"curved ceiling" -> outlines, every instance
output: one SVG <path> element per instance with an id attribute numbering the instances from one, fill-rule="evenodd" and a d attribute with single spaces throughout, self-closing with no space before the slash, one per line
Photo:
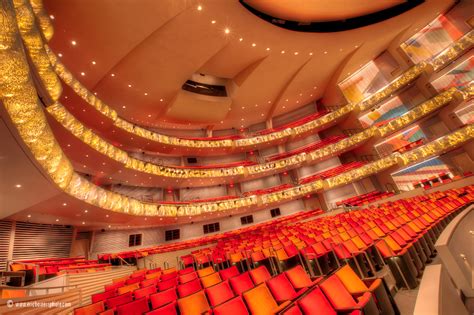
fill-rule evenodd
<path id="1" fill-rule="evenodd" d="M 328 82 L 353 72 L 393 44 L 410 36 L 452 5 L 454 1 L 429 0 L 408 12 L 377 24 L 344 32 L 325 34 L 291 32 L 271 25 L 253 15 L 237 1 L 142 0 L 138 6 L 135 1 L 125 1 L 119 5 L 105 0 L 70 0 L 66 6 L 61 1 L 45 0 L 45 7 L 54 18 L 55 33 L 50 45 L 76 77 L 108 104 L 113 106 L 120 116 L 134 123 L 161 129 L 221 129 L 246 127 L 293 110 L 322 98 L 328 90 Z M 202 73 L 229 79 L 227 88 L 231 102 L 226 112 L 208 116 L 207 121 L 193 119 L 203 110 L 191 100 L 186 107 L 178 96 L 183 83 L 197 73 Z M 327 16 L 339 10 L 345 14 L 353 14 L 380 9 L 378 1 L 344 1 L 336 1 L 327 6 L 323 0 L 313 2 L 314 7 L 325 5 Z M 71 103 L 73 98 L 65 92 L 61 101 L 66 106 L 81 106 L 77 103 Z M 404 31 L 403 39 L 398 35 Z"/>
<path id="2" fill-rule="evenodd" d="M 320 21 L 327 21 L 342 20 L 366 15 L 386 9 L 407 2 L 404 0 L 387 0 L 383 1 L 363 0 L 274 0 L 270 1 L 266 0 L 242 0 L 247 4 L 257 10 L 273 17 L 291 21 L 309 22 Z"/>

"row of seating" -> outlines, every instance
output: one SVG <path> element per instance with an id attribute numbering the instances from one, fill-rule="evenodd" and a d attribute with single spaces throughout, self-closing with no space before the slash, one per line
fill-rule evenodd
<path id="1" fill-rule="evenodd" d="M 194 264 L 198 266 L 212 265 L 223 266 L 231 264 L 236 265 L 242 270 L 265 263 L 276 273 L 296 263 L 303 264 L 312 275 L 323 275 L 345 263 L 350 263 L 361 276 L 370 276 L 388 264 L 397 279 L 398 287 L 416 287 L 416 278 L 420 276 L 424 266 L 435 253 L 434 244 L 441 229 L 461 208 L 474 200 L 473 185 L 459 189 L 455 189 L 383 204 L 363 210 L 339 214 L 335 216 L 323 217 L 297 224 L 265 227 L 218 241 L 216 246 L 200 249 L 182 258 L 184 266 Z M 401 258 L 406 252 L 410 255 Z"/>
<path id="2" fill-rule="evenodd" d="M 304 184 L 312 182 L 316 180 L 329 178 L 340 174 L 344 172 L 358 168 L 366 164 L 363 162 L 358 161 L 354 161 L 349 163 L 343 164 L 315 174 L 305 177 L 299 179 L 299 184 Z"/>
<path id="3" fill-rule="evenodd" d="M 115 253 L 103 253 L 98 255 L 98 259 L 101 261 L 107 261 L 120 258 L 124 259 L 144 257 L 153 254 L 169 252 L 203 246 L 208 244 L 215 243 L 221 239 L 225 239 L 237 234 L 246 233 L 253 230 L 264 228 L 265 226 L 278 225 L 285 225 L 315 216 L 324 212 L 320 209 L 314 209 L 312 210 L 301 211 L 293 214 L 275 219 L 271 221 L 265 222 L 242 228 L 222 233 L 210 235 L 195 239 L 154 246 L 131 251 L 127 251 Z"/>
<path id="4" fill-rule="evenodd" d="M 267 129 L 257 132 L 257 134 L 262 135 L 268 134 L 286 129 L 290 128 L 294 128 L 294 127 L 303 125 L 304 124 L 317 119 L 331 112 L 327 111 L 328 110 L 323 110 L 304 117 L 295 121 L 281 125 L 277 127 Z"/>
<path id="5" fill-rule="evenodd" d="M 393 192 L 387 192 L 373 191 L 368 193 L 359 195 L 349 198 L 336 202 L 337 207 L 338 206 L 345 205 L 355 206 L 366 205 L 375 201 L 390 197 L 391 196 L 395 195 L 395 193 Z"/>
<path id="6" fill-rule="evenodd" d="M 92 304 L 75 309 L 74 315 L 111 314 L 148 314 L 177 315 L 212 314 L 231 314 L 235 315 L 254 314 L 260 315 L 281 313 L 286 314 L 335 314 L 342 311 L 353 311 L 357 314 L 384 314 L 388 315 L 395 314 L 399 311 L 382 279 L 361 280 L 348 264 L 342 267 L 327 278 L 311 278 L 300 265 L 274 276 L 263 266 L 241 273 L 235 266 L 216 272 L 211 266 L 195 271 L 192 267 L 174 272 L 178 280 L 171 283 L 172 278 L 163 281 L 173 284 L 166 287 L 154 284 L 141 285 L 133 290 L 122 292 L 107 287 L 105 292 L 92 296 Z M 129 278 L 138 278 L 137 274 L 153 275 L 157 273 L 141 269 Z M 204 279 L 209 277 L 219 279 L 205 285 Z"/>
<path id="7" fill-rule="evenodd" d="M 90 270 L 103 270 L 111 265 L 108 263 L 103 263 L 96 260 L 87 260 L 83 257 L 79 257 L 77 258 L 50 258 L 31 260 L 26 260 L 16 261 L 10 264 L 10 271 L 22 271 L 31 270 L 35 276 L 37 272 L 39 275 L 53 275 L 62 272 L 73 273 L 82 272 L 86 272 Z"/>

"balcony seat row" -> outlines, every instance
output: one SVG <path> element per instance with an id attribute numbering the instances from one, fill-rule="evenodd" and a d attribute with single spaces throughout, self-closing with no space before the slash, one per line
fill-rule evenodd
<path id="1" fill-rule="evenodd" d="M 315 174 L 301 178 L 299 181 L 300 184 L 304 184 L 312 182 L 316 180 L 329 178 L 340 174 L 344 172 L 358 168 L 366 164 L 363 162 L 358 161 L 354 161 L 349 163 L 343 164 Z"/>
<path id="2" fill-rule="evenodd" d="M 345 205 L 356 206 L 365 205 L 375 201 L 390 197 L 394 195 L 396 193 L 392 192 L 387 192 L 373 191 L 368 193 L 360 195 L 355 196 L 350 198 L 339 201 L 335 204 L 338 206 Z"/>

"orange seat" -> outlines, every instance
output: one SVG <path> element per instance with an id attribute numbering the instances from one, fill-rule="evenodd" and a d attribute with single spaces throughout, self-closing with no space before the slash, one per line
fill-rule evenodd
<path id="1" fill-rule="evenodd" d="M 367 292 L 372 291 L 381 284 L 381 279 L 376 279 L 371 285 L 369 289 L 366 285 L 352 269 L 349 265 L 345 265 L 335 272 L 335 274 L 341 281 L 348 292 L 352 294 L 357 295 Z"/>
<path id="2" fill-rule="evenodd" d="M 166 275 L 167 274 L 171 274 L 177 272 L 177 269 L 174 267 L 170 268 L 169 268 L 162 271 L 162 274 Z"/>
<path id="3" fill-rule="evenodd" d="M 200 278 L 203 288 L 207 288 L 219 283 L 222 281 L 220 277 L 219 273 L 216 272 L 214 273 L 204 277 Z"/>
<path id="4" fill-rule="evenodd" d="M 120 295 L 129 292 L 131 292 L 139 288 L 139 283 L 134 283 L 132 284 L 118 288 L 118 294 Z"/>
<path id="5" fill-rule="evenodd" d="M 208 266 L 210 267 L 207 267 L 203 269 L 197 270 L 197 273 L 200 279 L 201 278 L 207 276 L 215 272 L 212 266 Z"/>
<path id="6" fill-rule="evenodd" d="M 17 298 L 26 297 L 26 290 L 19 290 L 5 289 L 0 292 L 2 292 L 1 297 L 3 299 Z"/>
<path id="7" fill-rule="evenodd" d="M 196 315 L 204 313 L 210 310 L 210 306 L 209 305 L 206 297 L 204 291 L 200 291 L 196 293 L 178 300 L 178 305 L 181 315 Z"/>
<path id="8" fill-rule="evenodd" d="M 243 296 L 252 315 L 272 315 L 277 313 L 288 305 L 290 301 L 285 302 L 279 306 L 273 297 L 267 286 L 263 283 L 254 288 L 243 293 Z"/>
<path id="9" fill-rule="evenodd" d="M 310 287 L 316 284 L 321 279 L 317 279 L 313 281 L 306 272 L 301 265 L 297 265 L 297 266 L 289 270 L 285 271 L 285 273 L 292 285 L 296 290 Z"/>
<path id="10" fill-rule="evenodd" d="M 99 302 L 74 309 L 74 315 L 94 315 L 98 313 L 102 312 L 105 310 L 104 303 L 103 301 L 99 301 Z"/>
<path id="11" fill-rule="evenodd" d="M 147 279 L 151 279 L 160 278 L 161 274 L 162 274 L 161 271 L 160 272 L 156 272 L 145 275 L 146 280 Z"/>

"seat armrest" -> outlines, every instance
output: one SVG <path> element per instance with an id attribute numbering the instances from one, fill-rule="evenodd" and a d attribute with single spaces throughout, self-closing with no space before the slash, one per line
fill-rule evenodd
<path id="1" fill-rule="evenodd" d="M 358 302 L 357 304 L 358 308 L 363 308 L 369 302 L 372 297 L 371 293 L 369 292 L 365 292 L 363 295 L 357 298 Z"/>
<path id="2" fill-rule="evenodd" d="M 288 301 L 284 302 L 272 311 L 274 315 L 278 313 L 282 310 L 286 308 L 287 306 L 291 304 L 291 301 Z"/>
<path id="3" fill-rule="evenodd" d="M 372 292 L 376 290 L 382 283 L 382 280 L 378 278 L 374 278 L 372 279 L 365 279 L 363 280 L 366 285 L 369 289 L 370 292 Z"/>

